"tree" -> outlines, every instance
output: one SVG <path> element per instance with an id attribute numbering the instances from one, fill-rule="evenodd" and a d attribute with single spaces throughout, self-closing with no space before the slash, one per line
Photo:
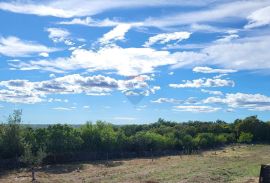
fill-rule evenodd
<path id="1" fill-rule="evenodd" d="M 25 163 L 27 166 L 31 168 L 32 176 L 32 181 L 34 181 L 36 180 L 35 175 L 35 169 L 36 167 L 41 165 L 42 164 L 42 160 L 46 157 L 46 154 L 44 150 L 43 149 L 39 149 L 36 153 L 33 153 L 32 148 L 33 147 L 29 144 L 24 144 L 24 152 L 20 159 L 21 159 L 21 161 Z"/>
<path id="2" fill-rule="evenodd" d="M 2 146 L 4 147 L 3 152 L 4 159 L 5 158 L 18 158 L 23 152 L 23 146 L 22 133 L 20 124 L 22 120 L 21 118 L 22 112 L 21 110 L 15 110 L 12 115 L 9 116 L 7 125 L 5 125 L 2 137 Z"/>
<path id="3" fill-rule="evenodd" d="M 253 135 L 250 133 L 241 132 L 240 136 L 239 137 L 238 142 L 243 143 L 248 143 L 252 142 L 253 138 Z"/>
<path id="4" fill-rule="evenodd" d="M 48 135 L 47 148 L 48 152 L 53 154 L 55 156 L 56 154 L 78 151 L 81 147 L 82 142 L 83 144 L 83 140 L 81 139 L 79 131 L 78 131 L 74 128 L 67 125 L 66 125 L 56 124 L 58 125 L 53 125 L 48 127 L 47 132 L 48 130 Z"/>
<path id="5" fill-rule="evenodd" d="M 3 142 L 3 138 L 2 140 L 3 135 L 4 127 L 3 125 L 0 125 L 0 158 L 2 157 L 3 149 L 4 149 Z"/>
<path id="6" fill-rule="evenodd" d="M 86 123 L 86 124 L 82 126 L 80 130 L 81 130 L 81 137 L 83 141 L 82 148 L 87 151 L 91 151 L 93 152 L 98 150 L 101 146 L 101 137 L 98 130 L 96 126 L 89 122 Z"/>
<path id="7" fill-rule="evenodd" d="M 237 133 L 238 136 L 240 136 L 241 132 L 250 133 L 253 135 L 253 140 L 256 141 L 266 141 L 268 136 L 269 136 L 269 132 L 267 126 L 267 124 L 261 121 L 256 117 L 258 116 L 251 116 L 249 117 L 248 117 L 243 120 L 236 120 L 235 123 L 235 129 Z"/>
<path id="8" fill-rule="evenodd" d="M 194 146 L 194 141 L 192 136 L 190 135 L 185 135 L 183 138 L 183 146 L 184 150 L 188 153 L 192 153 L 191 152 Z"/>
<path id="9" fill-rule="evenodd" d="M 97 121 L 96 124 L 97 129 L 100 136 L 101 142 L 101 150 L 108 152 L 112 151 L 116 144 L 116 140 L 117 134 L 114 130 L 112 125 L 111 124 L 100 121 Z"/>

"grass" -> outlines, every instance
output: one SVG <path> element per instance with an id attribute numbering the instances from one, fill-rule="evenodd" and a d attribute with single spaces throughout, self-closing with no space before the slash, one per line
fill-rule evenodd
<path id="1" fill-rule="evenodd" d="M 160 182 L 172 183 L 199 182 L 213 182 L 217 183 L 222 182 L 233 182 L 240 183 L 244 182 L 248 183 L 257 182 L 261 164 L 270 163 L 270 158 L 269 154 L 270 150 L 270 145 L 254 145 L 242 146 L 229 146 L 223 149 L 215 151 L 207 151 L 199 155 L 168 156 L 154 159 L 154 161 L 142 158 L 138 159 L 111 161 L 108 163 L 103 161 L 91 163 L 77 163 L 65 165 L 56 165 L 43 167 L 38 170 L 36 175 L 38 182 L 44 183 L 55 182 L 53 183 L 76 182 L 83 182 L 88 183 L 95 182 L 135 182 L 153 183 Z M 23 169 L 19 171 L 13 171 L 3 174 L 0 173 L 0 182 L 7 183 L 26 182 L 30 182 L 31 178 L 31 174 Z"/>

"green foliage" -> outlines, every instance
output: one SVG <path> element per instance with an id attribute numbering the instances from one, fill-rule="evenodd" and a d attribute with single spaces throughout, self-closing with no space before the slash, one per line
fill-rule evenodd
<path id="1" fill-rule="evenodd" d="M 2 133 L 2 145 L 3 149 L 2 152 L 2 156 L 5 158 L 11 158 L 15 157 L 18 158 L 23 152 L 23 145 L 22 132 L 20 124 L 22 120 L 21 119 L 22 111 L 18 110 L 15 110 L 12 115 L 10 115 L 8 119 L 8 123 L 4 126 L 4 129 Z"/>
<path id="2" fill-rule="evenodd" d="M 250 133 L 241 132 L 240 136 L 239 137 L 238 142 L 243 143 L 248 143 L 252 142 L 253 138 L 253 135 Z"/>
<path id="3" fill-rule="evenodd" d="M 23 163 L 24 162 L 27 166 L 34 167 L 38 166 L 42 164 L 42 160 L 46 157 L 46 154 L 44 150 L 40 148 L 36 153 L 33 153 L 32 148 L 33 147 L 29 144 L 24 144 L 24 152 L 20 159 Z"/>
<path id="4" fill-rule="evenodd" d="M 249 117 L 248 117 L 243 120 L 239 120 L 239 119 L 235 121 L 235 129 L 237 136 L 240 136 L 241 132 L 250 133 L 253 135 L 253 140 L 256 141 L 268 141 L 269 143 L 270 139 L 269 133 L 270 131 L 270 126 L 263 122 L 258 119 L 257 116 L 251 116 Z"/>
<path id="5" fill-rule="evenodd" d="M 56 124 L 58 125 L 53 125 L 48 127 L 47 130 L 48 131 L 47 148 L 48 152 L 54 154 L 68 152 L 72 152 L 80 149 L 81 145 L 83 142 L 83 140 L 81 139 L 79 131 L 78 131 L 74 128 L 71 127 L 67 125 Z"/>
<path id="6" fill-rule="evenodd" d="M 153 132 L 149 132 L 139 132 L 134 135 L 131 139 L 131 144 L 134 148 L 134 150 L 139 151 L 148 150 L 146 151 L 155 150 L 164 150 L 168 148 L 171 144 L 170 140 L 169 138 Z"/>
<path id="7" fill-rule="evenodd" d="M 93 124 L 89 122 L 79 128 L 77 128 L 67 125 L 56 124 L 41 128 L 33 128 L 20 125 L 21 121 L 21 111 L 17 110 L 11 115 L 10 115 L 6 124 L 0 125 L 0 158 L 14 158 L 18 159 L 21 155 L 21 160 L 30 166 L 39 164 L 44 155 L 45 149 L 47 154 L 54 157 L 67 153 L 92 152 L 100 152 L 111 153 L 152 151 L 179 150 L 190 153 L 194 150 L 214 148 L 215 147 L 237 142 L 243 143 L 258 142 L 270 142 L 270 123 L 261 121 L 255 115 L 242 120 L 238 119 L 233 123 L 227 123 L 223 121 L 209 122 L 192 121 L 185 123 L 179 123 L 167 121 L 160 119 L 155 123 L 146 125 L 121 125 L 119 126 L 100 121 Z"/>

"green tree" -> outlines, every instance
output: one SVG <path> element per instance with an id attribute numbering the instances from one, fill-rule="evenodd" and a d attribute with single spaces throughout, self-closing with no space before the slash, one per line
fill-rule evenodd
<path id="1" fill-rule="evenodd" d="M 33 147 L 29 144 L 24 144 L 24 152 L 20 159 L 23 162 L 29 167 L 31 168 L 32 176 L 32 181 L 34 181 L 36 180 L 35 175 L 35 168 L 41 165 L 43 160 L 46 156 L 46 154 L 44 150 L 43 149 L 39 149 L 36 153 L 33 153 L 32 148 Z"/>
<path id="2" fill-rule="evenodd" d="M 4 126 L 2 125 L 0 125 L 0 158 L 2 158 L 3 150 L 4 149 L 3 142 L 3 138 Z"/>
<path id="3" fill-rule="evenodd" d="M 80 150 L 83 140 L 81 139 L 79 131 L 78 131 L 72 127 L 71 127 L 67 125 L 56 124 L 58 125 L 53 125 L 48 127 L 47 132 L 48 130 L 48 137 L 47 148 L 48 152 L 53 154 L 54 155 L 61 153 L 72 152 Z"/>
<path id="4" fill-rule="evenodd" d="M 10 115 L 8 119 L 8 123 L 5 125 L 2 137 L 2 146 L 4 147 L 3 150 L 3 157 L 6 158 L 18 158 L 23 152 L 23 146 L 22 131 L 20 125 L 22 118 L 21 119 L 22 111 L 20 110 L 15 110 L 12 115 Z"/>
<path id="5" fill-rule="evenodd" d="M 253 134 L 249 133 L 241 132 L 240 136 L 239 137 L 238 142 L 243 143 L 248 143 L 252 142 L 253 138 Z"/>
<path id="6" fill-rule="evenodd" d="M 111 124 L 100 121 L 97 121 L 96 124 L 97 129 L 100 136 L 101 142 L 101 150 L 108 152 L 112 151 L 114 148 L 116 144 L 116 140 L 117 134 L 114 130 L 112 125 Z"/>

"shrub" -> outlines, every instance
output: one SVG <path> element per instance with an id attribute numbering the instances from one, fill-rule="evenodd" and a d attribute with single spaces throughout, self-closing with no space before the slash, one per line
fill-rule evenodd
<path id="1" fill-rule="evenodd" d="M 238 142 L 243 143 L 248 143 L 252 142 L 253 138 L 253 134 L 249 133 L 241 132 L 240 136 L 239 137 Z"/>

